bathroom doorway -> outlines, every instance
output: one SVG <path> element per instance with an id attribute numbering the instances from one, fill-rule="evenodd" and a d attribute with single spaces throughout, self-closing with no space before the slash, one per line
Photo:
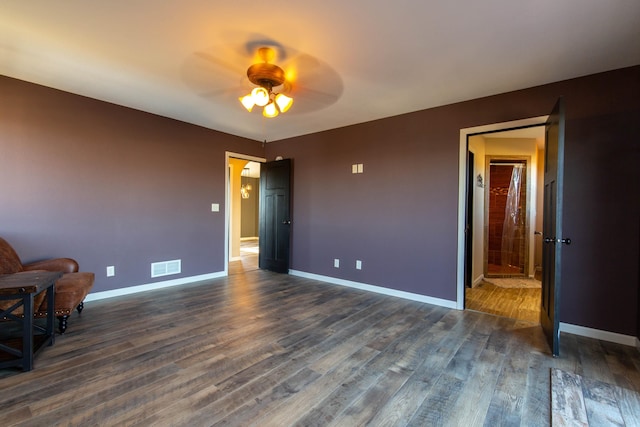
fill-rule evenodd
<path id="1" fill-rule="evenodd" d="M 529 269 L 529 188 L 528 170 L 529 158 L 504 156 L 486 156 L 486 182 L 487 190 L 485 194 L 485 240 L 484 277 L 523 277 L 528 275 Z"/>
<path id="2" fill-rule="evenodd" d="M 468 135 L 464 146 L 467 150 L 466 209 L 465 243 L 467 248 L 465 262 L 471 269 L 471 286 L 464 286 L 464 308 L 526 321 L 539 322 L 541 299 L 541 282 L 535 278 L 541 265 L 541 251 L 542 239 L 534 232 L 542 228 L 542 184 L 544 156 L 544 126 L 531 123 L 525 126 L 503 129 L 493 129 Z"/>

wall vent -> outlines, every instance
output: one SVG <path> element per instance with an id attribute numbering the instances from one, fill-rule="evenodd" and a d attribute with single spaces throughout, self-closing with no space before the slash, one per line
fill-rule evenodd
<path id="1" fill-rule="evenodd" d="M 156 262 L 151 264 L 151 278 L 157 277 L 176 274 L 181 273 L 181 260 L 179 259 L 177 260 L 173 260 L 160 262 Z"/>

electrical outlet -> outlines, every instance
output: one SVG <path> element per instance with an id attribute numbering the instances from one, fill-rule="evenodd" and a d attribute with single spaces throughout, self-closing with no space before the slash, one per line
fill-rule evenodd
<path id="1" fill-rule="evenodd" d="M 106 275 L 107 277 L 111 277 L 115 276 L 115 267 L 113 266 L 107 266 L 106 269 Z"/>
<path id="2" fill-rule="evenodd" d="M 212 203 L 211 207 L 211 211 L 214 212 L 219 212 L 220 208 L 219 204 L 217 203 Z"/>
<path id="3" fill-rule="evenodd" d="M 334 259 L 334 266 L 335 268 L 339 268 L 340 260 L 338 259 Z"/>
<path id="4" fill-rule="evenodd" d="M 362 268 L 362 261 L 360 260 L 356 260 L 356 262 L 355 266 L 357 270 L 361 270 Z"/>

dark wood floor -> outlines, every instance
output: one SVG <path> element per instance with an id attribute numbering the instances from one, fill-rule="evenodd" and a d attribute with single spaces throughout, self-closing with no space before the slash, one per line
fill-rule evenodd
<path id="1" fill-rule="evenodd" d="M 300 278 L 256 270 L 215 280 L 87 303 L 82 316 L 72 315 L 67 333 L 36 357 L 34 371 L 0 370 L 0 425 L 52 426 L 57 425 L 197 426 L 220 425 L 300 426 L 329 425 L 421 426 L 444 425 L 466 426 L 483 425 L 548 425 L 550 417 L 550 368 L 554 367 L 640 392 L 640 356 L 636 348 L 562 334 L 560 358 L 551 358 L 539 325 L 471 311 L 458 311 Z"/>

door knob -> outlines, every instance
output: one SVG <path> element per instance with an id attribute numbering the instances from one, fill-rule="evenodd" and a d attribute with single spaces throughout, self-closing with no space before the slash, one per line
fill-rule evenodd
<path id="1" fill-rule="evenodd" d="M 289 220 L 285 220 L 281 223 L 284 225 L 290 225 L 291 223 L 291 221 Z"/>
<path id="2" fill-rule="evenodd" d="M 545 239 L 544 237 L 544 243 L 555 243 L 556 241 L 556 239 L 554 238 L 550 238 L 546 237 Z"/>
<path id="3" fill-rule="evenodd" d="M 562 239 L 558 239 L 557 241 L 558 243 L 562 243 L 568 245 L 572 244 L 571 243 L 571 239 L 569 238 L 566 238 Z"/>

